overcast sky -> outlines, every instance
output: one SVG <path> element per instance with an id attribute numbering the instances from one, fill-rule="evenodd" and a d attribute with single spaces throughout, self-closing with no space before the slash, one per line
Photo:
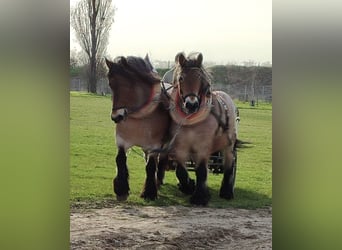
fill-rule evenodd
<path id="1" fill-rule="evenodd" d="M 112 58 L 122 55 L 126 56 L 130 55 L 143 56 L 148 52 L 152 60 L 173 60 L 176 53 L 183 51 L 187 53 L 194 51 L 203 52 L 204 60 L 218 63 L 239 62 L 252 60 L 256 62 L 272 62 L 272 0 L 266 0 L 161 0 L 112 0 L 117 9 L 110 33 L 109 44 L 107 48 L 107 54 Z M 78 48 L 71 27 L 71 49 Z M 71 7 L 77 0 L 71 0 Z"/>

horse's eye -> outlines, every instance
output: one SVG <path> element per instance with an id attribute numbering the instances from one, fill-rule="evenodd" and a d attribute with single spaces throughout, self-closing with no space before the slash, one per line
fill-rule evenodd
<path id="1" fill-rule="evenodd" d="M 184 79 L 183 76 L 179 76 L 179 77 L 178 81 L 181 82 L 183 82 Z"/>

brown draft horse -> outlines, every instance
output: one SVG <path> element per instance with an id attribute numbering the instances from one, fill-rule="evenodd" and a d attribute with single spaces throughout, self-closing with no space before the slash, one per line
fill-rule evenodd
<path id="1" fill-rule="evenodd" d="M 234 198 L 234 188 L 236 168 L 236 145 L 237 141 L 236 114 L 236 108 L 232 100 L 229 95 L 221 91 L 211 91 L 210 79 L 208 74 L 202 66 L 203 57 L 201 53 L 193 53 L 186 57 L 183 52 L 179 57 L 178 61 L 174 74 L 174 87 L 171 94 L 170 109 L 170 114 L 173 121 L 171 127 L 172 144 L 171 156 L 177 162 L 176 175 L 179 181 L 179 189 L 186 194 L 191 194 L 190 203 L 197 205 L 205 205 L 209 202 L 210 196 L 207 184 L 207 167 L 208 161 L 212 153 L 221 151 L 224 158 L 224 174 L 219 194 L 221 198 L 230 199 Z M 184 163 L 189 160 L 195 162 L 196 180 L 196 184 L 189 176 Z"/>
<path id="2" fill-rule="evenodd" d="M 146 169 L 146 178 L 144 187 L 140 197 L 152 200 L 157 199 L 157 186 L 162 183 L 164 175 L 164 167 L 167 162 L 167 156 L 159 156 L 159 164 L 157 167 L 158 153 L 153 153 L 162 147 L 167 134 L 171 120 L 162 103 L 162 99 L 164 95 L 161 94 L 160 78 L 150 62 L 147 55 L 144 59 L 137 57 L 130 56 L 128 57 L 117 57 L 113 62 L 106 59 L 106 63 L 109 70 L 108 77 L 112 95 L 113 102 L 111 118 L 116 124 L 116 142 L 118 149 L 118 153 L 116 157 L 117 171 L 117 175 L 113 181 L 114 191 L 118 200 L 126 200 L 129 194 L 129 186 L 128 179 L 129 175 L 126 160 L 126 151 L 133 146 L 138 146 L 142 148 L 145 153 L 147 162 Z M 155 174 L 158 168 L 157 179 Z"/>

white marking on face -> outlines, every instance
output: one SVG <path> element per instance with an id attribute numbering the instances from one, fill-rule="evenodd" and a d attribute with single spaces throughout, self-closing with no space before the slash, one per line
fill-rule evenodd
<path id="1" fill-rule="evenodd" d="M 197 102 L 198 102 L 198 98 L 195 96 L 189 96 L 185 98 L 185 102 L 187 102 L 193 104 Z"/>

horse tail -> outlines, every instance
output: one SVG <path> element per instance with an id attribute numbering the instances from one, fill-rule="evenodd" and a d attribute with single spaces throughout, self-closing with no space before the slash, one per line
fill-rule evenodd
<path id="1" fill-rule="evenodd" d="M 235 142 L 234 147 L 234 149 L 243 148 L 249 148 L 253 147 L 251 145 L 252 143 L 247 141 L 243 141 L 239 139 L 238 138 Z"/>

